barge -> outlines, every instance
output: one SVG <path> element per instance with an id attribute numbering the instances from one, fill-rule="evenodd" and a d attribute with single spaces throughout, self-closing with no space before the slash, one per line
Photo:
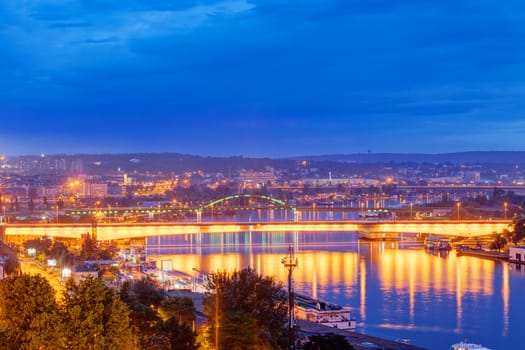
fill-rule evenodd
<path id="1" fill-rule="evenodd" d="M 351 312 L 350 307 L 337 305 L 328 303 L 301 295 L 295 295 L 295 302 L 294 313 L 296 318 L 300 320 L 304 320 L 329 327 L 347 330 L 356 330 L 356 319 L 351 317 Z"/>

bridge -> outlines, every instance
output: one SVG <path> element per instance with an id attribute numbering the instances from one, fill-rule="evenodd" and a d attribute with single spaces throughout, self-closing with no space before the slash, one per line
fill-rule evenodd
<path id="1" fill-rule="evenodd" d="M 486 235 L 496 232 L 501 232 L 509 226 L 512 220 L 458 220 L 442 219 L 420 220 L 396 220 L 396 215 L 384 215 L 388 210 L 374 209 L 375 217 L 357 219 L 343 215 L 349 211 L 365 210 L 362 208 L 297 208 L 282 200 L 268 196 L 249 194 L 237 194 L 215 200 L 195 208 L 172 209 L 168 208 L 140 208 L 84 209 L 66 210 L 65 214 L 95 218 L 92 223 L 0 223 L 0 238 L 5 241 L 38 237 L 46 237 L 80 239 L 88 233 L 103 241 L 163 236 L 161 235 L 195 234 L 230 232 L 347 232 L 355 231 L 372 234 L 387 233 L 391 236 L 396 236 L 401 233 L 416 233 L 438 235 L 470 237 Z M 192 221 L 146 222 L 120 222 L 116 223 L 97 221 L 101 215 L 148 215 L 154 220 L 156 214 L 170 214 L 177 210 L 192 213 Z M 213 213 L 224 209 L 260 211 L 264 210 L 272 213 L 263 220 L 259 214 L 256 220 L 234 217 L 232 221 L 219 221 L 213 219 Z M 329 215 L 341 211 L 341 217 L 315 215 L 320 209 L 327 210 Z M 211 214 L 211 221 L 202 221 L 202 213 Z M 274 216 L 275 212 L 284 214 Z"/>
<path id="2" fill-rule="evenodd" d="M 347 220 L 327 221 L 308 221 L 296 222 L 292 221 L 258 222 L 194 222 L 120 223 L 101 223 L 95 226 L 91 224 L 2 224 L 1 229 L 4 241 L 8 241 L 26 238 L 45 237 L 79 239 L 87 233 L 96 235 L 97 239 L 107 241 L 114 240 L 153 237 L 169 235 L 200 234 L 230 232 L 327 232 L 349 232 L 353 231 L 395 233 L 417 233 L 448 236 L 475 237 L 503 231 L 512 222 L 508 220 L 472 220 L 468 221 L 448 220 Z"/>

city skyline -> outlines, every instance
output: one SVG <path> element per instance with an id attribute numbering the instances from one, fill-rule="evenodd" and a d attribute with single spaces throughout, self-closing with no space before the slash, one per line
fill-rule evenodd
<path id="1" fill-rule="evenodd" d="M 277 157 L 342 153 L 438 153 L 489 150 L 524 150 L 521 140 L 525 132 L 523 117 L 523 47 L 519 45 L 524 33 L 521 27 L 525 5 L 512 0 L 496 3 L 485 1 L 435 1 L 428 3 L 379 1 L 308 1 L 297 7 L 281 1 L 208 0 L 202 1 L 172 1 L 90 2 L 34 0 L 30 2 L 4 1 L 0 6 L 2 49 L 0 107 L 0 153 L 5 155 L 73 153 L 169 152 L 216 156 L 240 155 Z"/>

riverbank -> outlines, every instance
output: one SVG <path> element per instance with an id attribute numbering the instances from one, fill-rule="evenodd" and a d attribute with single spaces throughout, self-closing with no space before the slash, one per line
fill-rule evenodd
<path id="1" fill-rule="evenodd" d="M 318 324 L 302 320 L 296 320 L 299 330 L 299 337 L 306 338 L 311 335 L 324 334 L 336 334 L 344 336 L 348 343 L 358 350 L 382 349 L 401 350 L 423 350 L 424 348 L 409 344 L 405 342 L 398 342 L 391 340 L 381 338 L 360 333 L 356 331 L 350 331 L 328 327 Z"/>
<path id="2" fill-rule="evenodd" d="M 400 350 L 404 349 L 409 350 L 423 350 L 424 348 L 401 342 L 385 339 L 364 334 L 355 331 L 351 331 L 334 328 L 302 320 L 296 320 L 298 328 L 297 337 L 306 339 L 308 336 L 320 334 L 336 334 L 344 336 L 347 341 L 358 350 L 365 349 L 385 349 Z M 197 323 L 203 322 L 203 314 L 202 301 L 204 294 L 180 290 L 182 291 L 170 291 L 169 296 L 187 297 L 191 298 L 194 302 L 198 318 Z"/>

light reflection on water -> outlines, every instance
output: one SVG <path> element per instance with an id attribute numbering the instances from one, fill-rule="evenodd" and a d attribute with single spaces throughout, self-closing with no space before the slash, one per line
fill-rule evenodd
<path id="1" fill-rule="evenodd" d="M 354 233 L 254 233 L 202 234 L 179 236 L 166 236 L 150 238 L 147 242 L 147 255 L 158 262 L 171 261 L 173 268 L 192 274 L 194 268 L 203 271 L 232 270 L 250 266 L 263 275 L 272 275 L 282 281 L 287 281 L 287 272 L 280 262 L 289 246 L 293 247 L 300 265 L 293 273 L 295 291 L 339 304 L 351 306 L 359 325 L 359 331 L 392 339 L 409 338 L 412 343 L 432 349 L 448 349 L 451 344 L 466 338 L 494 349 L 520 348 L 522 344 L 520 322 L 521 315 L 525 314 L 525 299 L 520 296 L 525 287 L 525 272 L 509 264 L 469 257 L 456 257 L 454 252 L 446 254 L 431 254 L 423 250 L 419 242 L 368 242 L 358 241 Z"/>

